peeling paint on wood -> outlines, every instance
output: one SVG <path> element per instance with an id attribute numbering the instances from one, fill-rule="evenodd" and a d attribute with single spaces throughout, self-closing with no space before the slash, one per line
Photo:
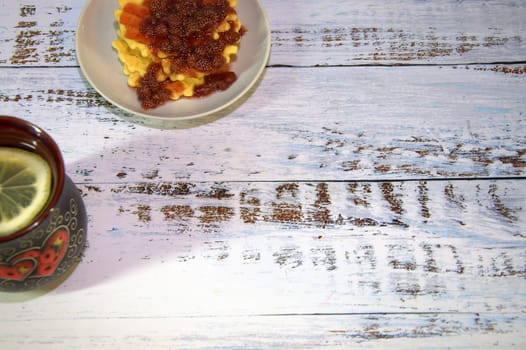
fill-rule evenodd
<path id="1" fill-rule="evenodd" d="M 289 2 L 285 5 L 272 6 L 269 10 L 271 18 L 275 18 L 273 22 L 273 57 L 270 63 L 289 65 L 388 64 L 465 63 L 478 63 L 482 56 L 488 62 L 497 62 L 502 56 L 512 61 L 523 61 L 525 48 L 524 25 L 519 18 L 526 14 L 526 6 L 521 2 L 492 1 L 470 2 L 447 1 L 438 6 L 429 6 L 427 2 L 405 1 L 390 3 L 371 1 L 358 3 L 340 1 L 336 7 L 331 3 L 300 2 L 294 1 L 294 5 Z M 297 19 L 306 16 L 310 19 L 304 23 L 291 25 L 289 21 L 283 21 L 279 15 L 283 7 L 295 6 Z M 316 61 L 311 59 L 314 52 L 317 57 Z M 512 30 L 509 25 L 516 26 Z"/>
<path id="2" fill-rule="evenodd" d="M 0 105 L 3 114 L 20 116 L 46 128 L 62 148 L 67 172 L 77 184 L 89 213 L 89 245 L 78 267 L 64 283 L 42 291 L 20 295 L 0 294 L 2 349 L 171 349 L 233 349 L 508 348 L 525 349 L 526 246 L 526 186 L 526 123 L 525 112 L 526 2 L 499 0 L 467 1 L 360 1 L 262 0 L 271 24 L 272 52 L 264 77 L 255 89 L 216 122 L 182 130 L 154 130 L 128 122 L 134 118 L 107 103 L 83 77 L 74 53 L 76 24 L 85 2 L 0 0 Z"/>
<path id="3" fill-rule="evenodd" d="M 23 115 L 41 125 L 49 124 L 49 119 L 59 122 L 57 127 L 84 128 L 89 121 L 92 133 L 104 135 L 96 144 L 90 141 L 90 133 L 82 132 L 72 138 L 66 135 L 58 140 L 65 150 L 65 157 L 79 182 L 94 181 L 109 182 L 117 180 L 138 182 L 154 175 L 160 182 L 181 179 L 194 181 L 207 180 L 285 180 L 304 179 L 316 169 L 316 180 L 340 178 L 397 178 L 524 176 L 526 157 L 524 114 L 526 103 L 521 74 L 502 74 L 491 70 L 499 65 L 489 65 L 485 71 L 473 66 L 468 69 L 453 67 L 399 67 L 323 68 L 309 69 L 309 74 L 298 75 L 295 68 L 274 68 L 267 71 L 268 81 L 263 81 L 248 103 L 244 104 L 231 114 L 211 125 L 172 133 L 140 128 L 121 119 L 124 115 L 105 101 L 81 80 L 76 69 L 7 69 L 6 87 L 0 90 L 0 104 L 5 114 Z M 34 73 L 51 86 L 45 89 L 32 84 Z M 334 82 L 326 85 L 326 94 L 317 94 L 320 80 Z M 287 88 L 287 98 L 275 91 L 275 84 Z M 93 155 L 101 147 L 108 150 L 102 158 Z M 296 105 L 294 101 L 300 101 L 309 95 L 309 103 Z M 103 160 L 105 165 L 93 170 L 94 164 Z M 148 159 L 152 161 L 137 163 L 134 159 Z M 215 128 L 224 128 L 224 133 L 213 132 Z M 337 94 L 340 90 L 351 91 L 346 95 Z M 75 144 L 79 142 L 86 146 L 79 150 Z M 523 65 L 509 65 L 512 70 Z M 272 140 L 272 147 L 267 147 L 267 140 Z M 132 170 L 123 166 L 132 163 Z M 207 144 L 201 142 L 201 138 L 207 138 Z M 300 119 L 301 125 L 293 124 Z"/>
<path id="4" fill-rule="evenodd" d="M 413 1 L 404 1 L 395 4 L 373 1 L 354 3 L 344 2 L 336 6 L 325 3 L 296 0 L 285 4 L 273 3 L 267 9 L 271 23 L 273 52 L 270 65 L 298 65 L 302 66 L 325 65 L 452 63 L 477 63 L 477 57 L 485 57 L 488 62 L 495 62 L 501 57 L 506 57 L 511 61 L 523 61 L 526 50 L 525 26 L 523 19 L 526 13 L 526 7 L 522 2 L 510 3 L 506 1 L 484 1 L 477 3 L 465 3 L 447 0 L 440 8 Z M 74 40 L 77 19 L 82 9 L 82 4 L 66 4 L 62 1 L 53 0 L 33 5 L 17 1 L 9 2 L 9 8 L 18 15 L 7 17 L 3 21 L 11 39 L 0 43 L 0 64 L 17 65 L 75 65 Z M 309 22 L 289 20 L 282 24 L 281 13 L 286 13 L 291 6 L 296 9 L 296 16 L 304 15 L 310 18 Z M 335 22 L 318 21 L 321 13 Z M 460 21 L 464 26 L 457 26 Z"/>
<path id="5" fill-rule="evenodd" d="M 314 229 L 352 229 L 365 228 L 379 234 L 390 227 L 406 230 L 408 235 L 420 235 L 431 228 L 452 237 L 476 234 L 504 241 L 525 238 L 522 228 L 524 224 L 525 195 L 520 180 L 467 180 L 463 181 L 421 181 L 335 182 L 303 183 L 299 182 L 276 183 L 226 182 L 212 184 L 200 183 L 146 183 L 113 186 L 103 185 L 86 185 L 82 187 L 85 196 L 127 198 L 134 208 L 144 208 L 139 212 L 130 208 L 123 212 L 135 215 L 147 209 L 149 221 L 153 221 L 159 230 L 177 233 L 177 226 L 180 221 L 187 231 L 189 222 L 211 225 L 239 225 L 248 229 L 256 224 L 268 223 L 277 228 L 285 225 L 289 230 Z M 486 225 L 481 225 L 479 220 L 487 220 Z M 137 216 L 138 221 L 144 221 L 142 215 Z M 170 227 L 165 227 L 163 222 L 170 222 Z M 120 216 L 123 211 L 119 210 L 115 215 Z M 214 231 L 219 234 L 222 228 Z M 470 230 L 477 226 L 476 232 Z"/>
<path id="6" fill-rule="evenodd" d="M 44 4 L 32 5 L 20 3 L 18 9 L 18 16 L 10 16 L 1 22 L 12 32 L 12 39 L 0 42 L 0 47 L 4 48 L 0 57 L 0 62 L 12 65 L 45 65 L 68 62 L 74 65 L 75 59 L 74 41 L 76 19 L 71 17 L 79 15 L 77 13 L 71 14 L 72 8 L 59 2 L 55 7 L 48 2 Z M 9 57 L 5 56 L 8 52 L 12 52 Z M 13 9 L 17 4 L 12 2 Z"/>
<path id="7" fill-rule="evenodd" d="M 490 50 L 509 45 L 522 47 L 524 37 L 517 35 L 510 37 L 503 37 L 498 34 L 502 32 L 502 28 L 494 28 L 496 35 L 481 37 L 475 35 L 461 33 L 440 37 L 436 27 L 431 26 L 417 33 L 398 28 L 381 28 L 375 27 L 363 28 L 338 26 L 312 29 L 295 28 L 291 30 L 273 30 L 273 47 L 279 50 L 281 46 L 296 46 L 297 51 L 306 50 L 318 51 L 323 49 L 336 52 L 341 55 L 342 51 L 350 54 L 343 63 L 350 64 L 361 62 L 387 63 L 391 64 L 396 62 L 400 64 L 410 62 L 415 65 L 422 61 L 426 63 L 438 58 L 442 61 L 446 61 L 451 56 L 459 58 L 474 50 L 486 49 Z"/>

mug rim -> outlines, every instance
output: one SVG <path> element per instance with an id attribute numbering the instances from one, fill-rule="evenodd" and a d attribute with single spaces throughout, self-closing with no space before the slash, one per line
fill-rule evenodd
<path id="1" fill-rule="evenodd" d="M 38 145 L 33 142 L 30 143 L 31 147 L 26 144 L 22 147 L 5 143 L 0 140 L 0 146 L 5 147 L 16 147 L 37 153 L 45 159 L 51 167 L 52 175 L 52 192 L 47 202 L 35 219 L 28 225 L 21 229 L 6 236 L 0 238 L 0 243 L 11 241 L 27 234 L 34 230 L 44 222 L 48 217 L 52 209 L 56 207 L 62 194 L 65 180 L 65 167 L 62 154 L 55 140 L 43 129 L 29 121 L 17 117 L 11 116 L 0 115 L 0 130 L 10 129 L 19 131 L 25 137 L 29 139 L 38 140 Z M 40 149 L 42 146 L 44 150 Z"/>

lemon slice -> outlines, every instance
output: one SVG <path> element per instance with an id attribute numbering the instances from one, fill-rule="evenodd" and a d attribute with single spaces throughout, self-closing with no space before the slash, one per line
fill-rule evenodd
<path id="1" fill-rule="evenodd" d="M 50 166 L 42 157 L 35 153 L 23 149 L 8 147 L 0 147 L 0 237 L 4 237 L 13 233 L 28 225 L 41 211 L 45 205 L 51 192 L 51 183 L 52 179 Z"/>

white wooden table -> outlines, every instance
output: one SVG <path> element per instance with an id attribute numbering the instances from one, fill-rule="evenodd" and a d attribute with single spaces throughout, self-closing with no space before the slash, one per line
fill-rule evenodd
<path id="1" fill-rule="evenodd" d="M 100 97 L 82 75 L 75 56 L 75 29 L 85 0 L 0 0 L 0 114 L 20 116 L 44 127 L 54 137 L 63 151 L 68 173 L 82 191 L 89 215 L 89 245 L 80 264 L 62 284 L 38 292 L 0 295 L 0 349 L 141 349 L 500 348 L 526 349 L 526 1 L 308 0 L 262 0 L 272 27 L 272 54 L 260 86 L 225 116 L 212 123 L 182 130 L 156 130 L 132 124 L 126 115 Z"/>

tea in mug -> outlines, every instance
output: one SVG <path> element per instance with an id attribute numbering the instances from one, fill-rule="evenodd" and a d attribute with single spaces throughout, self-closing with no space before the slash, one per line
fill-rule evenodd
<path id="1" fill-rule="evenodd" d="M 18 231 L 31 224 L 45 206 L 51 193 L 52 181 L 51 168 L 47 161 L 42 157 L 36 153 L 24 149 L 13 147 L 0 147 L 0 238 L 8 236 Z"/>

